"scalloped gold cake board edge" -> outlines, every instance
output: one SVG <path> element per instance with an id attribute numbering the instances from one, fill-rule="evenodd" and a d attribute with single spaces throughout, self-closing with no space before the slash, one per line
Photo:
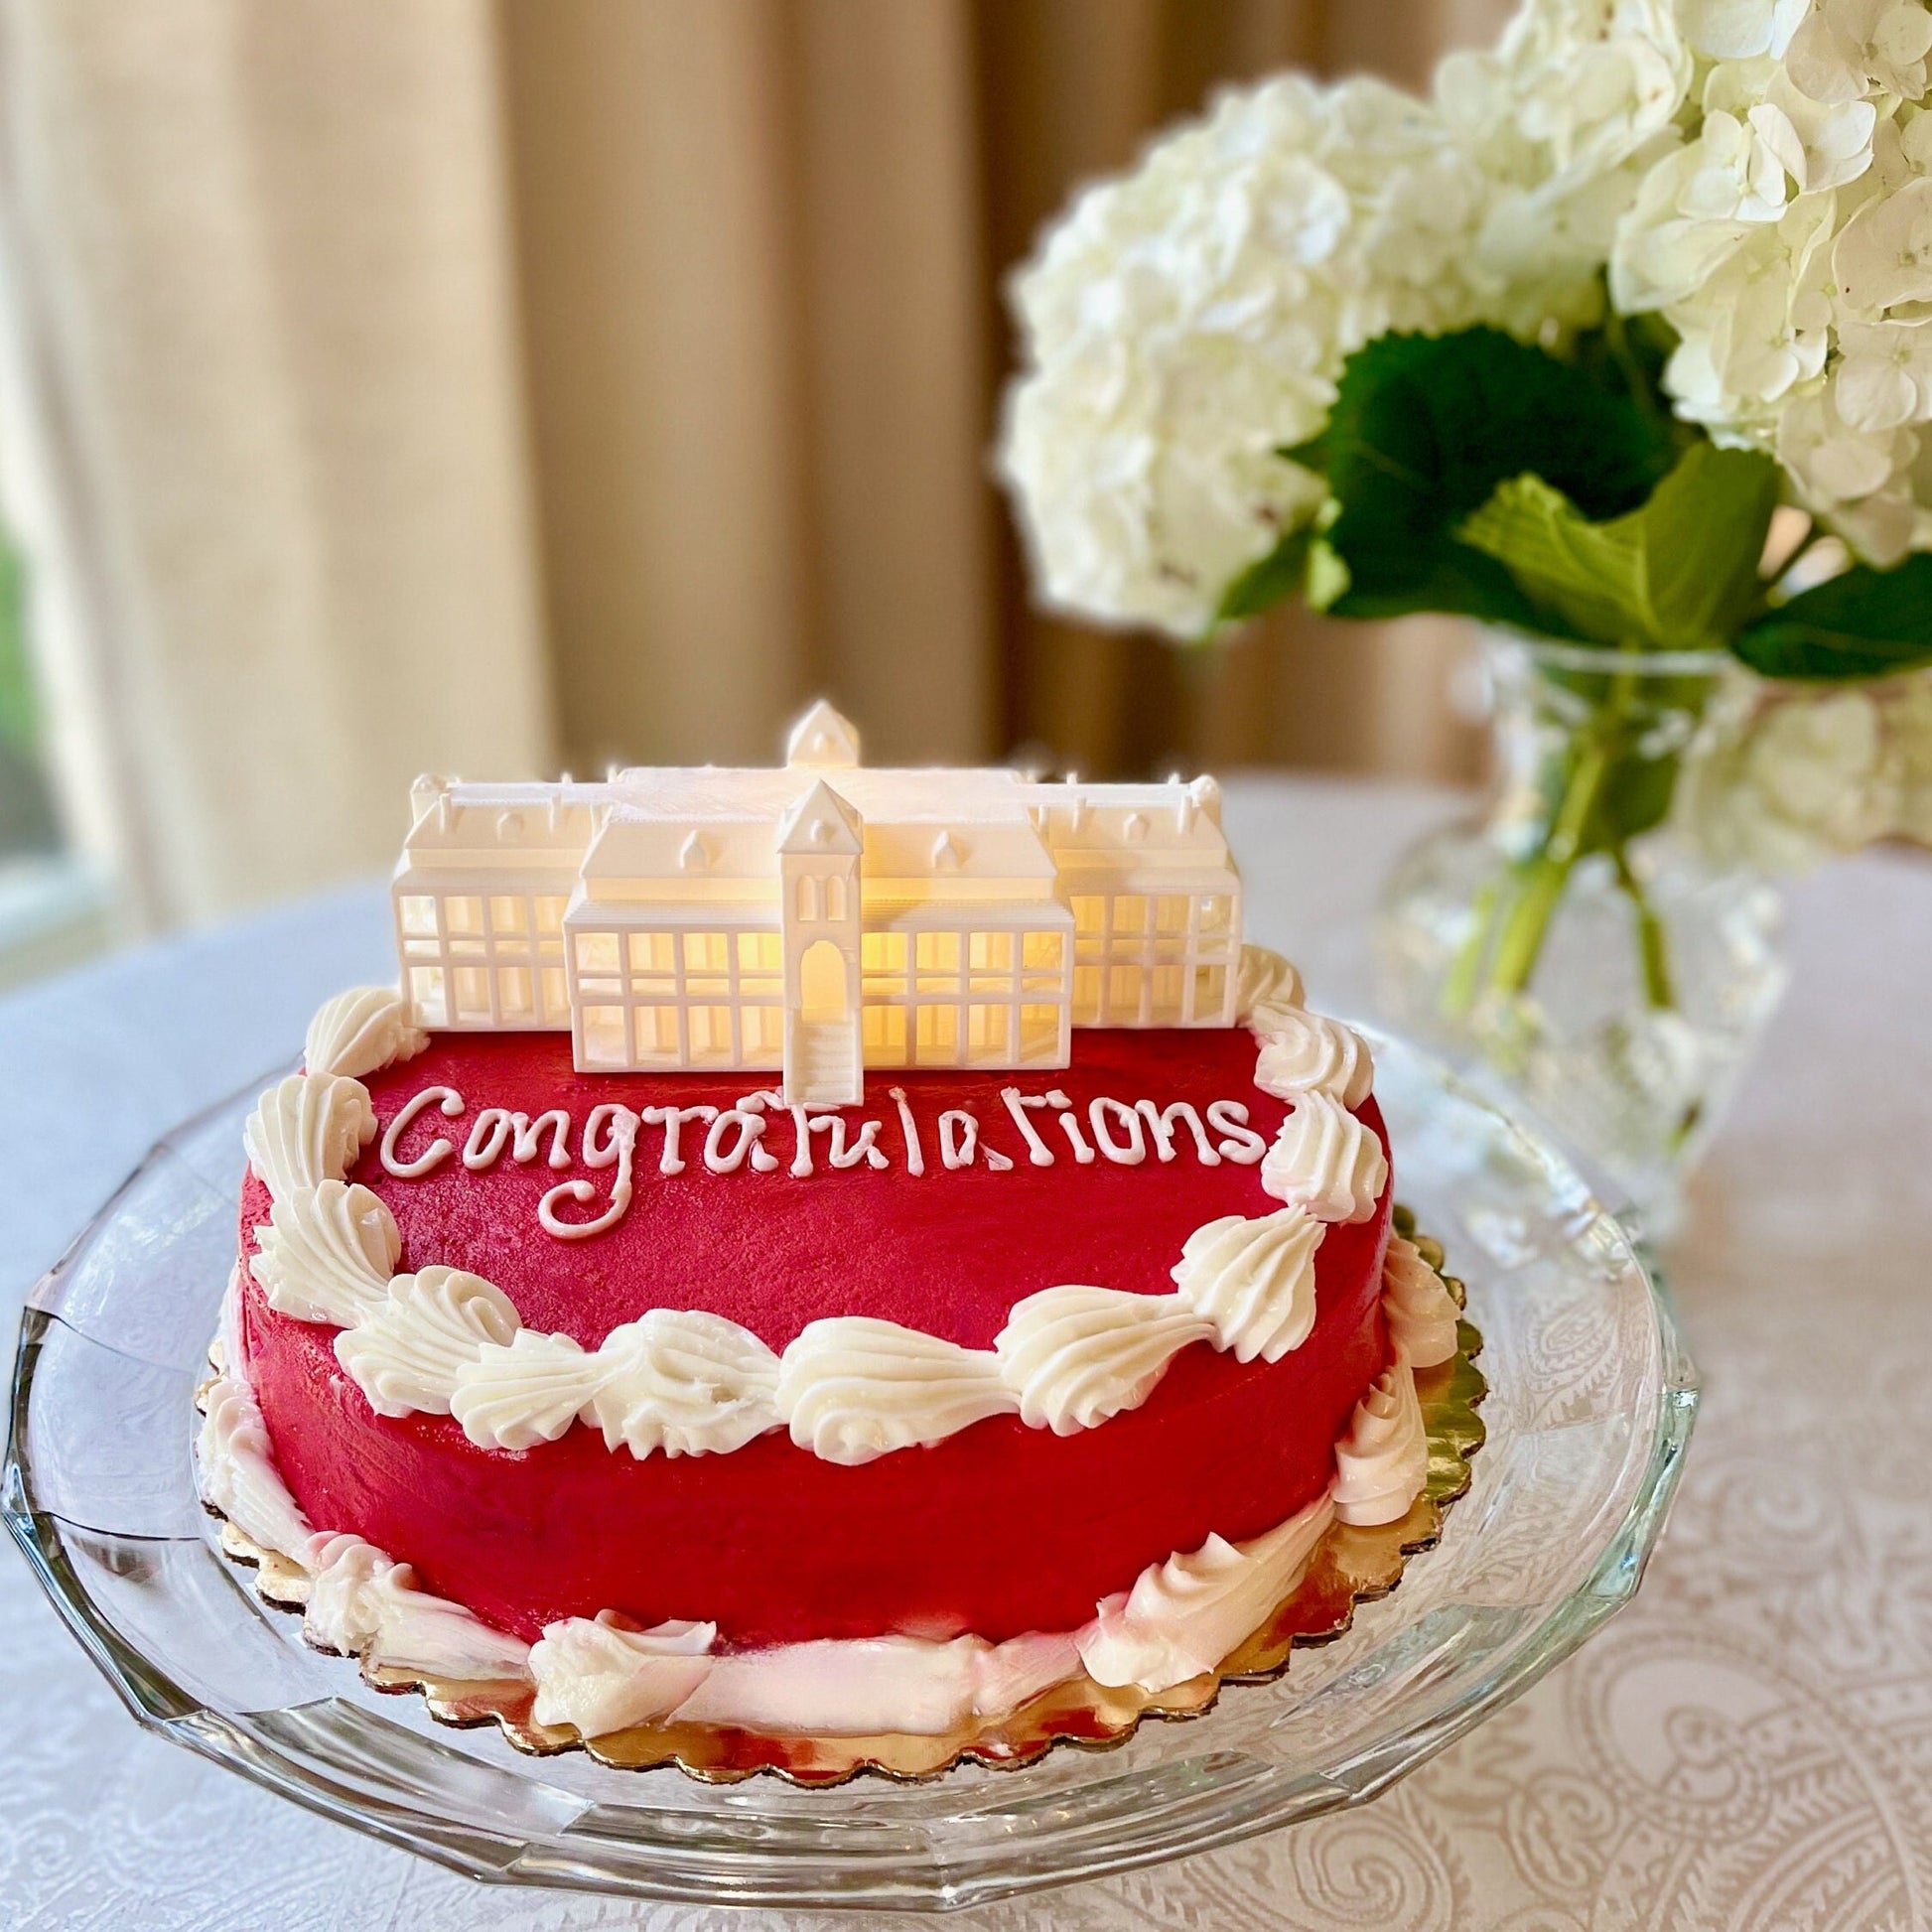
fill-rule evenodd
<path id="1" fill-rule="evenodd" d="M 526 1682 L 459 1682 L 360 1661 L 363 1680 L 384 1694 L 421 1693 L 433 1718 L 458 1728 L 496 1724 L 512 1746 L 535 1756 L 581 1748 L 612 1768 L 643 1770 L 672 1765 L 701 1782 L 732 1783 L 764 1771 L 805 1788 L 828 1788 L 867 1772 L 906 1783 L 934 1778 L 966 1759 L 1000 1769 L 1029 1766 L 1058 1744 L 1101 1750 L 1124 1745 L 1145 1718 L 1182 1720 L 1205 1716 L 1226 1686 L 1269 1683 L 1287 1671 L 1294 1646 L 1330 1642 L 1351 1628 L 1356 1604 L 1387 1595 L 1401 1581 L 1408 1559 L 1439 1542 L 1446 1510 L 1469 1488 L 1470 1460 L 1486 1434 L 1477 1412 L 1488 1386 L 1474 1359 L 1483 1344 L 1478 1330 L 1462 1318 L 1456 1355 L 1438 1367 L 1414 1371 L 1431 1453 L 1427 1487 L 1404 1518 L 1380 1527 L 1334 1524 L 1323 1534 L 1293 1592 L 1215 1670 L 1156 1694 L 1098 1685 L 1082 1672 L 998 1720 L 972 1720 L 947 1733 L 817 1736 L 761 1733 L 734 1726 L 652 1724 L 585 1739 L 573 1727 L 538 1725 L 532 1715 L 534 1691 Z M 298 1564 L 258 1546 L 205 1501 L 220 1523 L 219 1544 L 226 1557 L 253 1569 L 256 1593 L 271 1607 L 299 1613 L 306 1605 L 312 1578 Z M 1431 1236 L 1412 1235 L 1432 1269 L 1443 1274 L 1445 1251 Z M 1466 1303 L 1461 1281 L 1443 1275 L 1459 1307 Z"/>

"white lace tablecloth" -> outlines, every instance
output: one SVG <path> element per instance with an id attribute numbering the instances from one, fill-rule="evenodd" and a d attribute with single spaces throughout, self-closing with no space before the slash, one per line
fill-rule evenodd
<path id="1" fill-rule="evenodd" d="M 1768 1045 L 1699 1180 L 1672 1276 L 1708 1392 L 1674 1522 L 1636 1604 L 1520 1702 L 1370 1807 L 1187 1863 L 964 1915 L 978 1927 L 1376 1928 L 1567 1932 L 1567 1928 L 1904 1928 L 1932 1926 L 1932 863 L 1900 854 L 1844 863 L 1792 895 L 1793 987 Z M 9 1545 L 0 1561 L 0 1925 L 18 1932 L 272 1929 L 276 1932 L 572 1932 L 591 1927 L 719 1928 L 748 1922 L 738 1913 L 480 1886 L 323 1822 L 137 1731 L 56 1620 Z M 0 1308 L 15 1310 L 34 1279 L 160 1131 L 294 1050 L 312 1008 L 331 990 L 388 973 L 384 897 L 373 886 L 118 959 L 0 1002 Z M 1324 1007 L 1364 1007 L 1365 921 L 1376 884 L 1399 845 L 1453 803 L 1440 794 L 1355 785 L 1257 781 L 1230 787 L 1228 818 L 1252 893 L 1251 935 L 1295 955 Z M 829 1919 L 767 1913 L 760 1924 L 829 1926 Z"/>

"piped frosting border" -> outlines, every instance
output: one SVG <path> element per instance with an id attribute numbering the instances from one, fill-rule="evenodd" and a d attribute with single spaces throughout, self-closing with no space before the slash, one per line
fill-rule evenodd
<path id="1" fill-rule="evenodd" d="M 399 995 L 382 988 L 358 988 L 327 1002 L 307 1032 L 304 1068 L 263 1094 L 243 1133 L 250 1160 L 272 1196 L 250 1271 L 272 1308 L 297 1319 L 337 1325 L 336 1356 L 379 1415 L 450 1414 L 478 1446 L 512 1451 L 557 1439 L 579 1422 L 634 1455 L 729 1452 L 777 1428 L 818 1457 L 847 1465 L 943 1439 L 989 1416 L 1008 1414 L 1062 1435 L 1098 1425 L 1145 1402 L 1175 1355 L 1195 1341 L 1272 1363 L 1305 1341 L 1314 1317 L 1314 1260 L 1327 1224 L 1372 1216 L 1390 1179 L 1380 1140 L 1353 1115 L 1372 1087 L 1370 1048 L 1349 1027 L 1305 1010 L 1301 978 L 1286 959 L 1249 944 L 1242 952 L 1236 1015 L 1258 1037 L 1256 1086 L 1294 1105 L 1260 1162 L 1261 1185 L 1285 1206 L 1263 1217 L 1224 1216 L 1190 1235 L 1173 1271 L 1175 1290 L 1160 1297 L 1071 1283 L 1018 1301 L 992 1350 L 976 1350 L 891 1321 L 848 1315 L 811 1322 L 780 1352 L 727 1318 L 686 1311 L 651 1311 L 587 1350 L 571 1336 L 525 1329 L 507 1296 L 478 1275 L 432 1263 L 397 1275 L 401 1241 L 386 1205 L 346 1176 L 376 1126 L 363 1076 L 422 1050 L 428 1036 L 409 1025 Z"/>
<path id="2" fill-rule="evenodd" d="M 1452 1360 L 1458 1347 L 1456 1298 L 1414 1244 L 1395 1235 L 1384 1273 L 1384 1309 L 1391 1313 L 1389 1363 L 1358 1405 L 1339 1444 L 1329 1489 L 1276 1529 L 1237 1545 L 1219 1538 L 1151 1566 L 1077 1631 L 1029 1633 L 996 1645 L 974 1635 L 939 1641 L 897 1635 L 731 1650 L 712 1623 L 679 1620 L 642 1631 L 611 1612 L 553 1622 L 531 1646 L 420 1587 L 412 1570 L 352 1534 L 315 1530 L 284 1484 L 253 1393 L 239 1367 L 237 1269 L 224 1304 L 220 1373 L 205 1388 L 198 1453 L 204 1497 L 255 1551 L 280 1558 L 300 1576 L 305 1636 L 319 1647 L 360 1657 L 366 1672 L 509 1687 L 537 1725 L 583 1741 L 646 1725 L 718 1726 L 868 1739 L 885 1732 L 934 1737 L 998 1721 L 1077 1675 L 1154 1700 L 1220 1668 L 1294 1589 L 1330 1527 L 1402 1524 L 1428 1485 L 1431 1455 L 1413 1370 Z M 1414 1365 L 1402 1336 L 1425 1332 L 1433 1361 Z M 1446 1322 L 1449 1347 L 1436 1352 Z"/>

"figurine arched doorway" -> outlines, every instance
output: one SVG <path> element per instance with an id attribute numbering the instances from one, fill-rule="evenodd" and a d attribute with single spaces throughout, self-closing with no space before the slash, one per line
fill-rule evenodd
<path id="1" fill-rule="evenodd" d="M 836 1025 L 850 1019 L 849 980 L 846 962 L 839 948 L 830 939 L 819 939 L 806 950 L 800 964 L 801 1018 L 809 1026 Z"/>

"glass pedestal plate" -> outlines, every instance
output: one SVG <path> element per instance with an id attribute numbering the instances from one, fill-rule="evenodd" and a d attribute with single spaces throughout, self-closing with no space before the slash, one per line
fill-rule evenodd
<path id="1" fill-rule="evenodd" d="M 581 1753 L 526 1759 L 493 1731 L 440 1727 L 415 1698 L 387 1698 L 365 1686 L 350 1662 L 307 1649 L 295 1620 L 265 1607 L 220 1554 L 193 1481 L 194 1397 L 233 1251 L 242 1122 L 264 1080 L 178 1130 L 157 1148 L 35 1292 L 22 1328 L 4 1491 L 6 1521 L 58 1610 L 139 1723 L 300 1804 L 480 1878 L 718 1903 L 943 1909 L 970 1905 L 1197 1853 L 1372 1798 L 1542 1676 L 1631 1595 L 1662 1525 L 1696 1409 L 1696 1376 L 1633 1244 L 1562 1156 L 1420 1053 L 1378 1037 L 1378 1096 L 1391 1124 L 1399 1196 L 1444 1244 L 1484 1340 L 1486 1444 L 1437 1548 L 1415 1557 L 1392 1596 L 1362 1605 L 1345 1636 L 1303 1651 L 1276 1683 L 1229 1687 L 1207 1715 L 1149 1725 L 1109 1751 L 1061 1747 L 1021 1770 L 962 1767 L 924 1784 L 865 1778 L 829 1791 L 798 1791 L 769 1776 L 714 1787 L 674 1771 L 613 1771 Z"/>

